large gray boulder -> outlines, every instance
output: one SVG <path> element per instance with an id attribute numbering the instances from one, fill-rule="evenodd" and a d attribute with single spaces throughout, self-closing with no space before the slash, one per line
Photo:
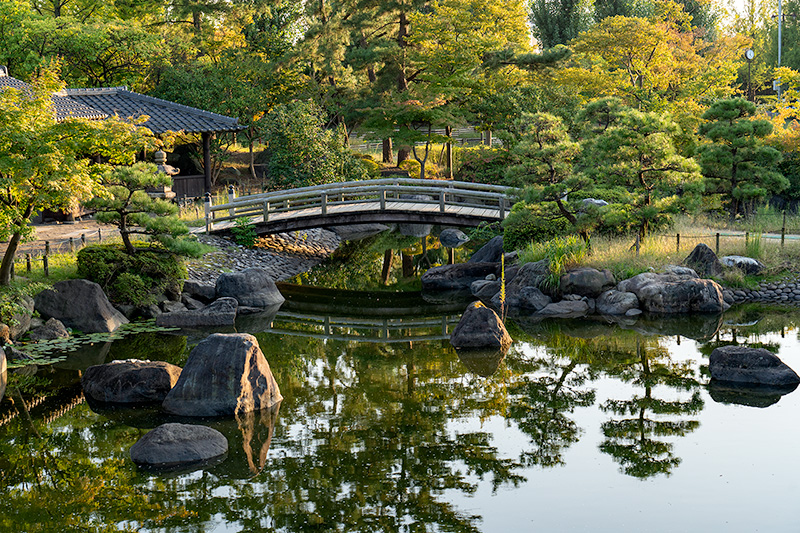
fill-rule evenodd
<path id="1" fill-rule="evenodd" d="M 743 346 L 723 346 L 715 349 L 710 356 L 709 370 L 712 378 L 723 381 L 739 382 L 777 386 L 788 385 L 795 385 L 800 383 L 800 377 L 774 354 L 763 348 L 751 348 Z"/>
<path id="2" fill-rule="evenodd" d="M 188 279 L 184 281 L 183 290 L 183 294 L 186 294 L 195 299 L 205 303 L 208 303 L 212 301 L 216 298 L 216 289 L 215 285 Z"/>
<path id="3" fill-rule="evenodd" d="M 607 269 L 600 271 L 596 269 L 587 267 L 583 267 L 569 271 L 562 275 L 560 279 L 560 289 L 563 294 L 575 294 L 594 298 L 598 296 L 606 290 L 613 288 L 616 284 L 613 274 Z"/>
<path id="4" fill-rule="evenodd" d="M 468 262 L 472 263 L 477 262 L 500 262 L 503 251 L 503 236 L 501 235 L 493 238 L 471 256 Z"/>
<path id="5" fill-rule="evenodd" d="M 233 298 L 220 298 L 208 305 L 198 310 L 176 311 L 176 312 L 161 314 L 156 317 L 156 325 L 163 327 L 176 327 L 188 329 L 197 329 L 207 327 L 219 327 L 234 326 L 239 302 Z"/>
<path id="6" fill-rule="evenodd" d="M 268 270 L 260 268 L 249 268 L 243 271 L 231 273 L 224 273 L 219 276 L 216 282 L 216 297 L 231 297 L 236 299 L 240 306 L 257 307 L 269 307 L 276 304 L 280 304 L 285 301 L 271 277 Z"/>
<path id="7" fill-rule="evenodd" d="M 60 338 L 69 338 L 69 333 L 63 323 L 57 319 L 53 318 L 49 318 L 43 325 L 31 330 L 28 337 L 33 341 L 52 340 Z"/>
<path id="8" fill-rule="evenodd" d="M 521 266 L 511 280 L 507 285 L 507 294 L 516 294 L 523 288 L 528 286 L 546 290 L 545 281 L 549 275 L 549 263 L 546 258 L 540 261 L 527 263 Z M 542 291 L 547 293 L 547 290 Z"/>
<path id="9" fill-rule="evenodd" d="M 458 349 L 486 350 L 487 349 L 505 351 L 510 347 L 512 340 L 503 323 L 494 311 L 488 308 L 479 302 L 474 302 L 468 306 L 451 335 L 450 340 L 451 345 Z"/>
<path id="10" fill-rule="evenodd" d="M 713 250 L 705 244 L 699 243 L 684 261 L 685 264 L 695 270 L 701 276 L 720 276 L 723 271 L 722 265 Z"/>
<path id="11" fill-rule="evenodd" d="M 446 265 L 431 268 L 424 273 L 421 278 L 422 288 L 424 291 L 469 290 L 471 285 L 475 281 L 485 279 L 487 275 L 492 274 L 499 276 L 500 272 L 500 265 L 497 263 L 458 263 L 460 264 Z"/>
<path id="12" fill-rule="evenodd" d="M 35 306 L 34 300 L 26 294 L 16 300 L 16 308 L 12 316 L 8 326 L 10 339 L 17 339 L 26 333 L 31 326 L 31 322 Z"/>
<path id="13" fill-rule="evenodd" d="M 131 359 L 114 361 L 106 364 L 91 366 L 86 369 L 81 378 L 81 384 L 85 394 L 89 399 L 105 403 L 136 404 L 145 403 L 162 402 L 168 393 L 177 381 L 181 373 L 180 367 L 162 361 L 144 361 Z"/>
<path id="14" fill-rule="evenodd" d="M 133 462 L 139 466 L 151 468 L 173 468 L 181 466 L 212 461 L 225 455 L 228 450 L 228 442 L 224 435 L 217 430 L 204 426 L 175 423 L 168 423 L 159 426 L 146 434 L 130 448 L 130 455 Z"/>
<path id="15" fill-rule="evenodd" d="M 113 307 L 99 285 L 93 282 L 83 279 L 61 281 L 53 285 L 52 289 L 44 290 L 35 296 L 35 309 L 45 318 L 55 318 L 59 320 L 67 327 L 87 333 L 112 332 L 120 326 L 129 322 L 125 316 Z"/>
<path id="16" fill-rule="evenodd" d="M 552 303 L 552 299 L 536 287 L 530 286 L 525 286 L 512 292 L 506 290 L 506 307 L 531 310 L 540 311 Z M 501 305 L 499 293 L 494 295 L 491 301 L 493 307 L 500 308 Z"/>
<path id="17" fill-rule="evenodd" d="M 762 262 L 756 259 L 737 255 L 731 255 L 720 258 L 720 262 L 727 267 L 734 267 L 739 269 L 747 275 L 759 275 L 766 267 Z"/>
<path id="18" fill-rule="evenodd" d="M 667 273 L 653 273 L 647 272 L 618 283 L 617 290 L 621 292 L 630 292 L 635 294 L 643 311 L 666 314 L 699 312 L 704 313 L 720 313 L 731 307 L 724 300 L 721 287 L 714 280 L 701 279 L 688 275 L 679 275 Z"/>
<path id="19" fill-rule="evenodd" d="M 239 414 L 269 408 L 282 400 L 282 396 L 256 338 L 248 334 L 212 334 L 196 346 L 192 351 L 178 381 L 163 402 L 163 408 L 169 413 L 187 416 L 217 416 Z"/>
<path id="20" fill-rule="evenodd" d="M 537 312 L 538 315 L 550 318 L 578 318 L 583 317 L 590 313 L 592 309 L 587 299 L 579 300 L 564 300 L 549 304 Z"/>
<path id="21" fill-rule="evenodd" d="M 596 300 L 596 309 L 597 313 L 607 315 L 624 315 L 630 310 L 639 308 L 639 302 L 637 297 L 634 293 L 628 292 L 622 292 L 612 289 L 601 293 Z"/>

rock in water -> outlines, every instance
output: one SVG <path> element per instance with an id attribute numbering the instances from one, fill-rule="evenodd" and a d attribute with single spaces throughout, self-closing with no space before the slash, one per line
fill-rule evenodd
<path id="1" fill-rule="evenodd" d="M 178 380 L 181 373 L 180 367 L 161 361 L 144 361 L 131 359 L 115 361 L 107 364 L 97 365 L 88 367 L 81 378 L 81 383 L 85 395 L 90 399 L 105 403 L 120 403 L 127 404 L 161 402 L 165 399 L 168 393 Z"/>
<path id="2" fill-rule="evenodd" d="M 713 280 L 699 279 L 690 275 L 681 275 L 666 273 L 656 273 L 646 272 L 618 283 L 617 290 L 621 292 L 630 292 L 635 294 L 643 311 L 665 314 L 698 312 L 703 313 L 720 313 L 731 307 L 724 300 L 721 287 Z"/>
<path id="3" fill-rule="evenodd" d="M 283 400 L 280 391 L 255 337 L 248 334 L 212 334 L 197 345 L 191 353 L 178 381 L 163 402 L 163 408 L 170 413 L 187 416 L 218 416 L 238 414 L 268 408 Z"/>
<path id="4" fill-rule="evenodd" d="M 172 468 L 185 465 L 210 461 L 226 454 L 228 450 L 228 442 L 224 435 L 217 430 L 203 426 L 174 423 L 168 423 L 157 427 L 136 442 L 130 449 L 130 456 L 134 463 L 140 466 L 154 468 Z"/>
<path id="5" fill-rule="evenodd" d="M 100 286 L 93 282 L 82 279 L 62 281 L 54 284 L 52 289 L 45 290 L 35 296 L 35 309 L 44 317 L 52 317 L 58 319 L 67 327 L 87 333 L 111 332 L 117 329 L 120 325 L 128 323 L 128 319 L 112 306 Z"/>
<path id="6" fill-rule="evenodd" d="M 600 272 L 596 269 L 587 267 L 583 267 L 569 271 L 562 275 L 560 279 L 560 289 L 565 294 L 575 294 L 595 298 L 606 290 L 613 288 L 616 284 L 613 274 L 607 268 Z"/>
<path id="7" fill-rule="evenodd" d="M 442 245 L 448 248 L 456 248 L 471 240 L 462 231 L 455 228 L 447 228 L 440 233 L 439 240 Z"/>
<path id="8" fill-rule="evenodd" d="M 216 283 L 216 293 L 218 297 L 231 297 L 236 299 L 240 306 L 257 307 L 269 307 L 273 305 L 282 303 L 286 300 L 280 293 L 270 275 L 268 270 L 260 268 L 249 268 L 241 272 L 225 273 L 219 276 Z"/>
<path id="9" fill-rule="evenodd" d="M 29 334 L 30 339 L 34 341 L 47 340 L 53 340 L 59 338 L 69 338 L 69 333 L 62 322 L 54 318 L 49 318 L 45 324 L 31 331 Z"/>
<path id="10" fill-rule="evenodd" d="M 215 327 L 234 326 L 238 308 L 238 303 L 236 299 L 232 298 L 220 298 L 209 305 L 197 310 L 178 311 L 159 315 L 156 319 L 156 325 L 163 327 L 177 327 L 191 329 L 196 329 L 206 327 Z"/>
<path id="11" fill-rule="evenodd" d="M 800 377 L 774 354 L 765 349 L 740 346 L 723 346 L 715 349 L 711 354 L 709 368 L 712 378 L 723 381 L 739 382 L 777 386 L 786 385 L 795 385 L 800 383 Z"/>
<path id="12" fill-rule="evenodd" d="M 635 294 L 630 292 L 622 292 L 612 289 L 604 292 L 596 299 L 596 309 L 598 313 L 606 315 L 625 315 L 628 311 L 639 308 L 639 301 Z"/>
<path id="13" fill-rule="evenodd" d="M 718 276 L 722 274 L 723 270 L 722 265 L 713 250 L 705 244 L 699 243 L 684 261 L 686 265 L 692 268 L 702 276 Z"/>
<path id="14" fill-rule="evenodd" d="M 479 302 L 474 302 L 468 306 L 450 337 L 450 342 L 456 349 L 491 349 L 505 351 L 510 347 L 512 340 L 502 322 L 495 312 Z"/>
<path id="15" fill-rule="evenodd" d="M 468 290 L 473 282 L 479 280 L 484 280 L 488 274 L 498 275 L 500 271 L 500 265 L 497 263 L 479 263 L 462 263 L 451 265 L 444 265 L 431 268 L 422 275 L 421 280 L 423 291 L 464 290 Z"/>

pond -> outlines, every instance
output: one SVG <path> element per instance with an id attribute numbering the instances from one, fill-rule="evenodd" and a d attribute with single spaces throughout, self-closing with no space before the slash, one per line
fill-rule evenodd
<path id="1" fill-rule="evenodd" d="M 508 323 L 515 342 L 506 357 L 458 355 L 449 345 L 446 333 L 458 319 L 458 310 L 414 300 L 414 293 L 373 306 L 341 305 L 325 306 L 324 294 L 294 295 L 272 319 L 237 326 L 255 333 L 285 397 L 279 408 L 239 418 L 202 421 L 226 434 L 231 448 L 224 462 L 193 471 L 158 473 L 137 470 L 128 457 L 128 449 L 145 433 L 166 419 L 156 409 L 110 409 L 87 405 L 80 395 L 79 374 L 90 364 L 133 357 L 168 360 L 180 364 L 203 335 L 145 332 L 85 347 L 59 364 L 15 374 L 0 408 L 0 480 L 2 487 L 0 531 L 108 530 L 221 532 L 256 531 L 450 531 L 462 532 L 549 531 L 778 531 L 796 527 L 794 507 L 800 469 L 800 392 L 709 387 L 708 355 L 715 346 L 735 343 L 768 347 L 794 369 L 800 369 L 797 310 L 737 308 L 723 316 L 621 322 L 535 322 L 520 316 Z"/>

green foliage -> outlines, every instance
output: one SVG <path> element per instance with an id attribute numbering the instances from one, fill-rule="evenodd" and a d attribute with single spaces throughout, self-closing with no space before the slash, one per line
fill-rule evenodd
<path id="1" fill-rule="evenodd" d="M 86 206 L 95 209 L 97 220 L 117 226 L 127 252 L 132 255 L 136 250 L 131 241 L 131 234 L 151 235 L 166 245 L 175 245 L 175 241 L 188 234 L 188 228 L 178 215 L 178 207 L 174 204 L 158 198 L 150 198 L 145 189 L 171 184 L 171 179 L 168 175 L 158 172 L 154 164 L 136 163 L 131 166 L 117 166 L 103 174 L 102 183 L 105 189 L 105 194 L 94 197 L 86 202 Z"/>
<path id="2" fill-rule="evenodd" d="M 364 167 L 369 177 L 374 178 L 380 177 L 380 171 L 381 167 L 379 163 L 374 160 L 371 155 L 367 154 L 354 154 L 359 160 Z"/>
<path id="3" fill-rule="evenodd" d="M 420 178 L 421 164 L 415 160 L 408 159 L 399 163 L 399 168 L 408 171 L 411 178 L 418 179 Z"/>
<path id="4" fill-rule="evenodd" d="M 454 180 L 469 182 L 491 184 L 504 184 L 506 169 L 510 162 L 510 156 L 507 150 L 482 146 L 471 148 L 461 148 L 457 150 L 458 161 L 458 167 L 454 175 Z"/>
<path id="5" fill-rule="evenodd" d="M 234 227 L 231 228 L 231 233 L 233 234 L 234 240 L 237 244 L 250 248 L 254 246 L 256 239 L 258 235 L 254 226 L 249 219 L 244 218 L 236 219 Z"/>
<path id="6" fill-rule="evenodd" d="M 763 259 L 765 251 L 764 246 L 763 239 L 761 234 L 751 234 L 745 244 L 745 253 L 747 257 L 758 259 Z"/>
<path id="7" fill-rule="evenodd" d="M 754 214 L 756 204 L 772 194 L 777 194 L 789 187 L 790 182 L 774 169 L 782 157 L 775 148 L 764 145 L 763 138 L 772 133 L 773 125 L 765 119 L 753 119 L 756 109 L 754 104 L 743 99 L 728 99 L 715 102 L 702 116 L 707 122 L 701 125 L 699 132 L 710 142 L 700 147 L 700 161 L 707 185 L 707 189 L 723 196 L 730 217 Z"/>
<path id="8" fill-rule="evenodd" d="M 15 325 L 14 315 L 24 310 L 20 303 L 21 299 L 26 296 L 31 297 L 49 287 L 41 283 L 30 283 L 26 284 L 12 283 L 12 284 L 0 287 L 0 322 L 4 323 L 10 326 Z"/>
<path id="9" fill-rule="evenodd" d="M 138 305 L 147 305 L 154 302 L 155 295 L 163 293 L 179 294 L 187 274 L 185 264 L 180 257 L 169 251 L 150 248 L 138 248 L 136 254 L 128 254 L 120 245 L 93 245 L 80 250 L 77 256 L 79 276 L 98 283 L 106 292 L 110 300 L 119 303 Z"/>
<path id="10" fill-rule="evenodd" d="M 541 44 L 543 49 L 549 49 L 559 45 L 565 45 L 578 36 L 581 32 L 587 30 L 592 22 L 592 3 L 585 0 L 532 0 L 531 5 L 531 12 L 530 17 L 534 36 Z"/>
<path id="11" fill-rule="evenodd" d="M 263 118 L 259 126 L 264 133 L 264 138 L 267 148 L 263 155 L 263 161 L 267 166 L 267 171 L 272 186 L 279 189 L 293 187 L 300 187 L 328 183 L 366 179 L 368 175 L 367 169 L 346 148 L 342 131 L 325 129 L 323 111 L 311 102 L 296 101 L 276 106 Z"/>
<path id="12" fill-rule="evenodd" d="M 522 264 L 547 259 L 550 273 L 545 283 L 551 289 L 558 289 L 561 276 L 571 267 L 580 265 L 586 258 L 588 254 L 588 244 L 573 235 L 557 238 L 541 243 L 533 242 L 520 251 L 519 259 Z"/>
<path id="13" fill-rule="evenodd" d="M 543 241 L 569 233 L 572 228 L 568 221 L 554 213 L 545 206 L 539 205 L 532 205 L 521 202 L 514 205 L 511 212 L 503 222 L 504 248 L 509 251 L 521 249 L 530 243 Z"/>

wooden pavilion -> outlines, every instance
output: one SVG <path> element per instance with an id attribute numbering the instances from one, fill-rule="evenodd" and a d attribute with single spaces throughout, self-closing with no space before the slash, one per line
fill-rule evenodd
<path id="1" fill-rule="evenodd" d="M 149 117 L 142 125 L 157 135 L 169 132 L 200 133 L 203 147 L 204 175 L 198 176 L 173 176 L 173 189 L 179 198 L 186 197 L 198 197 L 211 189 L 210 143 L 213 134 L 240 131 L 244 127 L 238 124 L 238 119 L 218 114 L 129 91 L 126 87 L 110 87 L 106 88 L 88 88 L 66 89 L 53 95 L 53 105 L 58 121 L 71 117 L 100 120 L 115 116 L 125 119 L 137 119 L 143 116 Z M 30 86 L 26 83 L 10 76 L 5 67 L 0 66 L 0 90 L 6 87 L 24 90 Z"/>

